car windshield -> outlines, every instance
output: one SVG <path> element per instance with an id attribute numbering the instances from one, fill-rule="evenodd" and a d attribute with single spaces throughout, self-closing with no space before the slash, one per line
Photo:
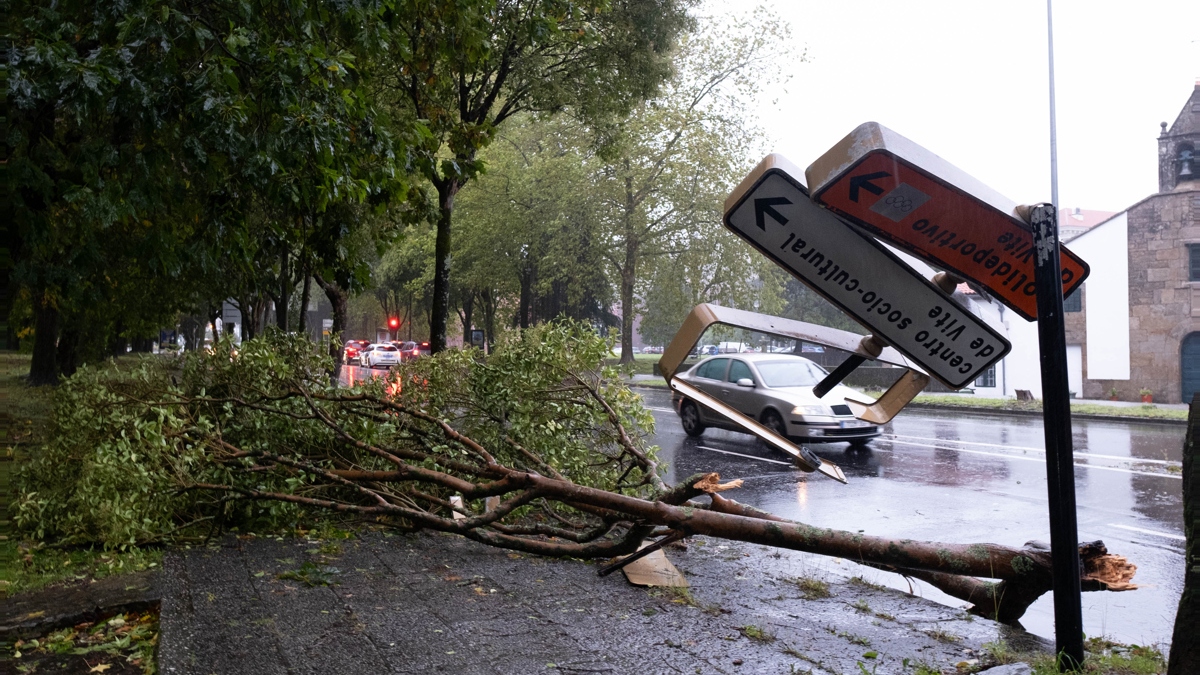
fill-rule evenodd
<path id="1" fill-rule="evenodd" d="M 767 387 L 782 387 L 813 386 L 819 383 L 827 373 L 809 360 L 796 360 L 764 362 L 755 364 Z"/>
<path id="2" fill-rule="evenodd" d="M 390 345 L 381 345 L 375 348 L 378 351 L 384 351 L 393 352 L 397 351 L 397 347 Z"/>

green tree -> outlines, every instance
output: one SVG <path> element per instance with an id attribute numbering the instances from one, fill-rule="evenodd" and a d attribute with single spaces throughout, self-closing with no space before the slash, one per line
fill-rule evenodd
<path id="1" fill-rule="evenodd" d="M 632 362 L 633 320 L 637 313 L 636 291 L 646 261 L 687 250 L 694 239 L 706 239 L 720 227 L 723 199 L 748 169 L 757 145 L 749 107 L 763 86 L 777 82 L 781 48 L 787 37 L 787 26 L 762 9 L 747 19 L 720 24 L 714 21 L 682 42 L 677 62 L 678 72 L 659 97 L 641 105 L 629 119 L 614 127 L 598 158 L 595 189 L 596 209 L 605 230 L 606 259 L 618 283 L 622 323 L 621 332 L 622 362 Z"/>
<path id="2" fill-rule="evenodd" d="M 14 276 L 35 309 L 35 341 L 31 381 L 53 383 L 59 374 L 58 351 L 73 344 L 72 331 L 98 333 L 97 326 L 148 323 L 171 313 L 186 299 L 221 297 L 214 289 L 199 293 L 189 280 L 220 281 L 246 271 L 256 278 L 246 288 L 275 291 L 285 307 L 289 284 L 314 257 L 315 246 L 336 246 L 337 239 L 312 239 L 318 217 L 334 202 L 386 200 L 403 191 L 403 181 L 394 181 L 395 144 L 365 85 L 362 68 L 381 47 L 382 14 L 373 6 L 261 0 L 182 6 L 151 0 L 99 4 L 68 0 L 50 5 L 20 3 L 10 16 L 8 167 L 18 255 Z M 139 313 L 104 322 L 94 314 L 116 306 Z M 145 278 L 173 282 L 146 295 L 146 285 L 112 281 Z M 125 291 L 152 299 L 114 302 L 113 294 Z M 279 262 L 276 269 L 263 264 L 268 256 Z"/>
<path id="3" fill-rule="evenodd" d="M 461 303 L 473 295 L 481 299 L 487 335 L 494 335 L 495 325 L 489 309 L 494 299 L 505 298 L 515 309 L 511 324 L 522 328 L 561 316 L 588 322 L 598 326 L 607 324 L 610 294 L 588 196 L 590 141 L 585 129 L 567 118 L 539 119 L 524 116 L 510 124 L 482 156 L 489 169 L 462 192 L 458 207 L 461 226 L 454 255 L 459 267 L 455 275 Z M 463 310 L 464 331 L 469 330 L 467 312 Z"/>
<path id="4" fill-rule="evenodd" d="M 396 92 L 396 106 L 420 125 L 420 136 L 412 162 L 435 190 L 437 209 L 431 340 L 434 352 L 444 349 L 450 304 L 451 229 L 456 195 L 480 171 L 478 152 L 490 143 L 497 127 L 513 116 L 525 111 L 556 111 L 569 106 L 582 119 L 601 119 L 627 112 L 634 102 L 650 97 L 669 72 L 668 56 L 679 33 L 689 25 L 684 0 L 398 0 L 390 16 L 394 30 L 390 58 L 395 65 L 390 90 Z"/>
<path id="5" fill-rule="evenodd" d="M 654 345 L 666 345 L 673 339 L 684 319 L 694 306 L 701 303 L 712 303 L 734 308 L 779 315 L 784 305 L 782 293 L 784 276 L 775 265 L 722 227 L 709 227 L 703 235 L 690 231 L 674 243 L 674 252 L 651 260 L 649 275 L 639 285 L 639 295 L 643 300 L 643 310 L 639 331 L 644 341 Z"/>

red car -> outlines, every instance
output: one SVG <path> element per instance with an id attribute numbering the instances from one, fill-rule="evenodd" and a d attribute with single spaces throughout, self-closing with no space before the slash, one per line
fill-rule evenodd
<path id="1" fill-rule="evenodd" d="M 349 364 L 361 364 L 360 355 L 363 349 L 370 344 L 367 340 L 348 340 L 344 345 L 344 363 Z"/>

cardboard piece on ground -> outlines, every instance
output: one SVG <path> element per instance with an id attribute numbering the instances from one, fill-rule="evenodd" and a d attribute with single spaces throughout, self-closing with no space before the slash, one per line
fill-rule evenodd
<path id="1" fill-rule="evenodd" d="M 657 550 L 621 568 L 629 583 L 640 586 L 675 587 L 689 587 L 686 579 L 672 563 L 667 559 L 662 550 Z M 642 547 L 648 545 L 644 542 Z"/>

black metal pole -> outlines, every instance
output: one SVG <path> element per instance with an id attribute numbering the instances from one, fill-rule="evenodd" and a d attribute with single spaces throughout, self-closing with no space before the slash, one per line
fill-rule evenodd
<path id="1" fill-rule="evenodd" d="M 1059 670 L 1077 670 L 1083 662 L 1083 633 L 1074 472 L 1060 261 L 1056 207 L 1042 203 L 1031 210 L 1030 221 L 1033 228 L 1035 275 L 1047 469 L 1056 647 Z"/>
<path id="2" fill-rule="evenodd" d="M 812 392 L 818 398 L 822 398 L 863 363 L 866 361 L 866 357 L 854 354 L 852 354 L 833 371 L 813 388 Z"/>

